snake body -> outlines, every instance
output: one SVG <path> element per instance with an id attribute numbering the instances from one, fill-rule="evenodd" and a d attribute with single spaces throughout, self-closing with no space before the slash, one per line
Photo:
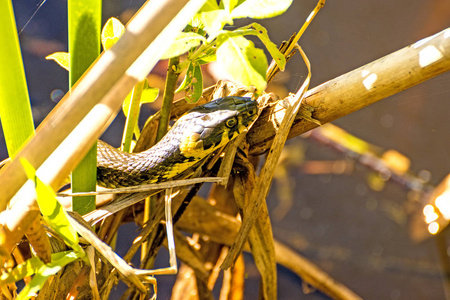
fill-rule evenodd
<path id="1" fill-rule="evenodd" d="M 99 141 L 97 156 L 97 180 L 99 185 L 111 188 L 125 187 L 166 181 L 173 178 L 197 163 L 220 147 L 224 146 L 251 125 L 256 118 L 258 110 L 256 102 L 249 98 L 229 96 L 193 108 L 180 118 L 160 141 L 148 150 L 138 153 L 128 153 L 120 151 L 104 142 Z"/>

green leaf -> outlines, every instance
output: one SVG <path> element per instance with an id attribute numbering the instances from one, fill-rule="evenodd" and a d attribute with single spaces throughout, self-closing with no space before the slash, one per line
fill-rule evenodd
<path id="1" fill-rule="evenodd" d="M 45 264 L 37 257 L 33 257 L 29 259 L 24 262 L 19 264 L 10 272 L 1 274 L 0 279 L 0 284 L 7 284 L 16 282 L 23 279 L 24 277 L 28 277 L 33 275 L 39 272 L 42 268 L 46 266 L 50 268 L 59 265 L 69 263 L 80 257 L 78 254 L 73 251 L 62 251 L 64 252 L 52 253 L 51 256 L 51 261 L 49 264 Z"/>
<path id="2" fill-rule="evenodd" d="M 173 57 L 178 56 L 188 51 L 192 48 L 198 46 L 202 42 L 206 42 L 206 38 L 199 34 L 192 32 L 181 32 L 169 48 L 162 57 L 161 59 L 167 59 Z"/>
<path id="3" fill-rule="evenodd" d="M 231 14 L 232 18 L 245 18 L 247 17 L 257 19 L 269 18 L 277 16 L 283 13 L 288 9 L 291 4 L 293 0 L 246 0 L 232 10 Z"/>
<path id="4" fill-rule="evenodd" d="M 178 93 L 182 91 L 187 88 L 188 85 L 190 84 L 193 72 L 191 71 L 193 70 L 192 65 L 192 61 L 191 61 L 188 66 L 185 76 L 182 83 L 181 84 L 175 91 L 175 93 Z"/>
<path id="5" fill-rule="evenodd" d="M 25 159 L 21 158 L 20 160 L 25 170 L 27 177 L 35 183 L 36 197 L 39 207 L 44 219 L 63 239 L 68 246 L 72 248 L 75 252 L 84 253 L 84 250 L 79 246 L 78 242 L 79 242 L 77 233 L 70 223 L 64 210 L 56 198 L 56 194 L 51 187 L 44 183 L 36 176 L 36 172 L 33 166 Z"/>
<path id="6" fill-rule="evenodd" d="M 191 27 L 205 27 L 204 21 L 202 20 L 201 15 L 202 13 L 207 12 L 213 11 L 220 10 L 220 9 L 216 1 L 217 0 L 207 0 L 200 10 L 194 16 L 190 22 Z"/>
<path id="7" fill-rule="evenodd" d="M 203 84 L 202 73 L 200 65 L 196 64 L 193 71 L 194 77 L 193 75 L 191 86 L 185 98 L 188 102 L 194 103 L 198 101 L 202 95 L 203 91 Z"/>
<path id="8" fill-rule="evenodd" d="M 233 20 L 229 12 L 224 9 L 219 7 L 216 0 L 208 0 L 204 5 L 194 17 L 190 24 L 196 27 L 203 26 L 208 33 L 210 37 L 214 37 L 217 31 L 221 30 L 226 24 L 233 24 Z"/>
<path id="9" fill-rule="evenodd" d="M 72 87 L 76 82 L 96 59 L 100 53 L 100 49 L 101 45 L 100 41 L 101 25 L 101 0 L 70 0 L 67 2 L 68 6 L 68 47 L 70 55 L 69 56 L 69 87 Z"/>
<path id="10" fill-rule="evenodd" d="M 216 0 L 207 0 L 200 10 L 199 9 L 199 13 L 205 12 L 209 11 L 218 10 L 220 9 L 218 4 Z"/>
<path id="11" fill-rule="evenodd" d="M 68 71 L 69 71 L 69 53 L 65 52 L 55 52 L 45 57 L 45 59 L 49 60 L 53 60 L 57 63 L 62 67 Z"/>
<path id="12" fill-rule="evenodd" d="M 224 9 L 229 12 L 231 12 L 238 3 L 238 0 L 224 0 L 219 4 L 223 5 Z"/>
<path id="13" fill-rule="evenodd" d="M 101 42 L 104 50 L 106 50 L 110 48 L 118 41 L 125 31 L 125 26 L 117 19 L 113 17 L 110 17 L 104 26 L 101 33 Z"/>
<path id="14" fill-rule="evenodd" d="M 257 35 L 258 37 L 263 43 L 275 61 L 281 71 L 285 71 L 284 70 L 286 64 L 286 60 L 285 57 L 279 50 L 276 44 L 271 41 L 268 35 L 268 33 L 266 29 L 262 26 L 256 23 L 254 23 L 250 26 L 252 27 L 257 31 Z"/>
<path id="15" fill-rule="evenodd" d="M 226 39 L 217 50 L 217 61 L 232 79 L 245 86 L 255 86 L 258 92 L 262 92 L 266 85 L 265 74 L 268 66 L 266 57 L 263 50 L 255 48 L 253 42 L 252 42 L 241 36 L 226 38 L 225 34 L 220 35 Z"/>
<path id="16" fill-rule="evenodd" d="M 159 94 L 159 88 L 149 87 L 147 83 L 142 92 L 140 103 L 141 106 L 144 103 L 150 103 L 156 100 Z M 128 117 L 129 106 L 131 101 L 131 93 L 129 93 L 123 103 L 122 108 L 123 112 L 126 117 Z"/>
<path id="17" fill-rule="evenodd" d="M 186 101 L 190 103 L 194 103 L 198 101 L 202 94 L 203 88 L 202 74 L 200 65 L 196 63 L 191 62 L 188 67 L 185 77 L 182 83 L 176 92 L 185 91 L 186 93 L 185 97 Z"/>
<path id="18" fill-rule="evenodd" d="M 216 46 L 219 47 L 230 37 L 234 37 L 250 35 L 256 35 L 263 43 L 266 47 L 273 58 L 281 70 L 284 70 L 286 62 L 284 55 L 280 52 L 276 44 L 271 41 L 265 28 L 257 23 L 253 23 L 249 25 L 232 31 L 227 31 L 225 30 L 219 31 L 217 38 Z"/>
<path id="19" fill-rule="evenodd" d="M 208 49 L 205 53 L 198 57 L 195 61 L 200 65 L 209 63 L 213 61 L 216 61 L 216 50 L 214 49 Z"/>
<path id="20" fill-rule="evenodd" d="M 200 13 L 200 18 L 206 30 L 210 36 L 215 36 L 215 33 L 220 30 L 226 25 L 228 24 L 232 25 L 233 24 L 233 20 L 231 16 L 227 11 L 223 10 L 213 10 L 215 11 L 211 11 Z"/>
<path id="21" fill-rule="evenodd" d="M 37 292 L 41 289 L 49 277 L 55 274 L 59 271 L 66 265 L 80 258 L 79 254 L 72 251 L 68 251 L 55 254 L 52 254 L 52 261 L 48 264 L 44 264 L 40 265 L 35 262 L 33 267 L 37 269 L 33 278 L 29 284 L 25 286 L 19 294 L 17 299 L 21 300 L 26 299 L 30 299 Z M 26 262 L 34 259 L 31 259 Z"/>
<path id="22" fill-rule="evenodd" d="M 1 30 L 0 41 L 0 113 L 1 123 L 9 156 L 13 158 L 19 149 L 34 132 L 34 126 L 23 63 L 12 4 L 12 1 L 0 1 L 0 26 Z"/>
<path id="23" fill-rule="evenodd" d="M 101 43 L 100 39 L 101 27 L 101 16 L 102 0 L 70 0 L 67 2 L 68 12 L 68 33 L 69 65 L 69 89 L 73 86 L 100 54 Z M 96 191 L 97 151 L 96 142 L 73 171 L 71 178 L 72 192 Z M 76 197 L 76 201 L 72 201 L 72 209 L 82 215 L 95 209 L 96 205 L 95 200 L 95 196 Z"/>

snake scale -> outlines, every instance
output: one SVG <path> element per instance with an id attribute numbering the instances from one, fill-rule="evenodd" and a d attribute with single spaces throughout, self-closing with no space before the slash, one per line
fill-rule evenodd
<path id="1" fill-rule="evenodd" d="M 249 98 L 230 96 L 217 99 L 211 102 L 193 108 L 181 117 L 177 121 L 162 139 L 148 150 L 138 153 L 128 153 L 120 151 L 104 142 L 99 141 L 97 155 L 97 178 L 98 184 L 105 187 L 114 188 L 161 182 L 171 179 L 199 162 L 204 158 L 236 137 L 253 123 L 257 116 L 258 110 L 257 103 Z"/>

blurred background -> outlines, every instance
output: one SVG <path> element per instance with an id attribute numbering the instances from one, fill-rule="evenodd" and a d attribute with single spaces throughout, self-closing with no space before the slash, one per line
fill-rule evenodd
<path id="1" fill-rule="evenodd" d="M 404 171 L 409 168 L 414 182 L 419 182 L 419 188 L 413 189 L 406 183 L 399 184 L 359 163 L 351 151 L 339 151 L 319 141 L 321 132 L 309 134 L 289 140 L 284 151 L 268 200 L 272 221 L 274 236 L 300 253 L 365 299 L 440 299 L 450 299 L 449 270 L 449 230 L 445 230 L 436 237 L 429 234 L 422 211 L 427 203 L 420 191 L 422 187 L 438 185 L 450 171 L 449 147 L 450 73 L 444 74 L 333 122 L 348 133 L 370 144 L 384 160 L 401 164 L 398 168 Z M 375 1 L 366 0 L 348 1 L 328 1 L 300 41 L 313 66 L 311 88 L 442 30 L 450 26 L 450 1 L 441 0 Z M 68 73 L 54 62 L 45 60 L 45 56 L 56 51 L 67 51 L 66 1 L 13 0 L 35 123 L 39 124 L 68 89 Z M 257 21 L 268 29 L 271 40 L 279 44 L 297 31 L 316 4 L 316 0 L 295 0 L 286 14 L 272 19 Z M 279 299 L 328 299 L 325 295 L 310 288 L 289 270 L 279 267 Z M 287 70 L 276 77 L 269 90 L 283 97 L 299 88 L 306 76 L 306 68 L 296 55 L 289 63 Z M 104 1 L 103 18 L 116 17 L 125 23 L 142 4 L 141 0 Z M 248 274 L 246 299 L 257 299 L 256 286 L 260 281 L 250 255 L 245 255 Z M 116 147 L 120 142 L 124 119 L 120 114 L 102 138 Z M 158 276 L 158 299 L 168 299 L 176 276 Z M 166 66 L 163 62 L 152 74 L 153 85 L 163 85 Z M 7 157 L 4 139 L 0 131 L 0 160 Z M 146 117 L 159 106 L 158 102 L 142 110 Z M 239 20 L 235 26 L 247 24 L 253 20 Z M 158 264 L 165 266 L 169 261 L 163 256 Z M 122 229 L 136 231 L 137 227 L 131 224 Z M 131 242 L 122 235 L 124 245 Z M 254 41 L 258 47 L 263 48 L 262 42 Z M 205 85 L 212 84 L 216 81 L 212 78 Z"/>

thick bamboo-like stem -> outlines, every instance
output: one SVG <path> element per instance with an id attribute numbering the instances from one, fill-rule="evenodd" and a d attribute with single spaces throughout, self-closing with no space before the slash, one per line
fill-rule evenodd
<path id="1" fill-rule="evenodd" d="M 70 94 L 66 95 L 37 130 L 36 134 L 16 156 L 27 159 L 37 170 L 37 175 L 45 182 L 56 188 L 61 184 L 63 180 L 87 152 L 97 138 L 113 119 L 126 95 L 137 82 L 143 80 L 173 39 L 205 1 L 203 0 L 190 1 L 167 0 L 165 1 L 151 1 L 145 4 L 129 24 L 122 38 L 110 49 L 104 52 L 75 85 Z M 21 194 L 19 203 L 12 203 L 13 208 L 0 214 L 0 223 L 6 238 L 1 245 L 8 253 L 30 223 L 26 220 L 33 219 L 24 212 L 24 208 L 32 208 L 35 202 L 32 184 L 24 184 L 27 179 L 19 160 L 15 158 L 0 174 L 0 182 L 2 189 L 0 196 L 0 211 L 4 210 L 11 199 L 23 186 L 29 188 Z"/>
<path id="2" fill-rule="evenodd" d="M 57 106 L 47 117 L 38 129 L 36 135 L 20 153 L 19 157 L 26 158 L 37 170 L 55 148 L 57 148 L 72 131 L 83 119 L 90 110 L 106 96 L 113 98 L 110 92 L 112 88 L 122 81 L 125 86 L 131 82 L 135 82 L 134 76 L 127 76 L 123 79 L 123 75 L 131 65 L 164 28 L 181 7 L 171 9 L 179 1 L 166 1 L 166 5 L 160 5 L 159 9 L 153 6 L 153 10 L 160 10 L 160 14 L 150 9 L 143 8 L 141 12 L 150 13 L 154 16 L 146 15 L 153 20 L 144 24 L 143 18 L 136 17 L 128 26 L 127 30 L 120 40 L 110 49 L 103 54 L 89 70 L 77 83 L 71 92 L 65 96 Z M 5 209 L 7 203 L 26 181 L 26 176 L 19 166 L 19 161 L 15 159 L 0 175 L 0 180 L 3 188 L 0 197 L 0 210 Z M 107 103 L 102 104 L 114 111 L 116 107 Z M 167 11 L 161 12 L 165 9 L 172 10 L 170 15 Z M 90 147 L 95 139 L 88 143 Z M 136 38 L 138 34 L 144 38 Z M 140 24 L 133 23 L 134 21 L 143 23 Z M 167 16 L 163 19 L 159 16 Z"/>
<path id="3" fill-rule="evenodd" d="M 449 28 L 361 67 L 322 84 L 308 91 L 303 102 L 314 109 L 312 117 L 324 124 L 344 116 L 429 79 L 450 70 L 450 28 Z M 269 149 L 281 120 L 284 115 L 282 103 L 263 113 L 247 135 L 251 154 L 255 155 L 263 153 Z M 289 134 L 288 139 L 297 136 L 318 126 L 318 125 L 303 118 L 299 112 Z"/>

